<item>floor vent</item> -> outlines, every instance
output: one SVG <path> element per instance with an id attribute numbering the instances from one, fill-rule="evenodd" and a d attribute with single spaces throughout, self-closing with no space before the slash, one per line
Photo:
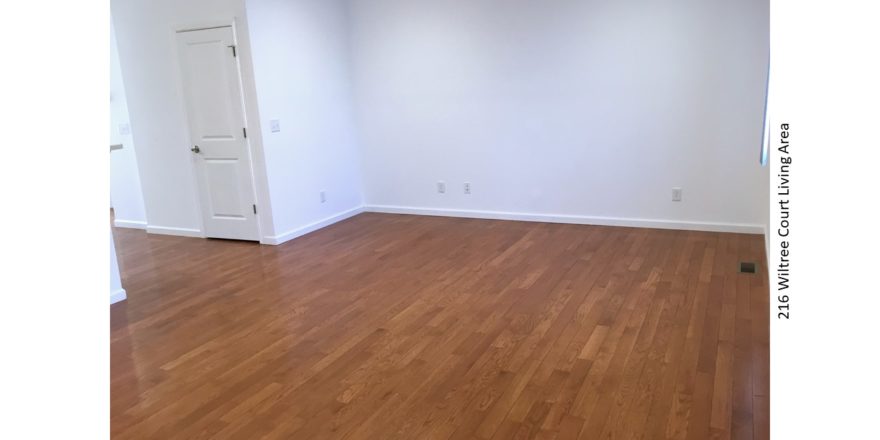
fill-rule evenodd
<path id="1" fill-rule="evenodd" d="M 756 263 L 752 262 L 740 262 L 739 271 L 741 273 L 749 273 L 753 274 L 756 273 L 757 267 L 756 268 Z"/>

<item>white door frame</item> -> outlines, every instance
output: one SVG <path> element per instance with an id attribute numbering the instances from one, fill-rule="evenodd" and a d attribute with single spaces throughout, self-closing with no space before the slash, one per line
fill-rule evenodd
<path id="1" fill-rule="evenodd" d="M 261 129 L 256 111 L 255 90 L 245 85 L 242 58 L 236 55 L 236 69 L 238 76 L 241 103 L 243 110 L 244 125 L 249 130 L 245 143 L 250 165 L 250 175 L 254 199 L 257 205 L 257 231 L 260 244 L 266 244 L 273 230 L 264 157 L 261 139 Z M 231 27 L 234 43 L 239 55 L 244 50 L 249 50 L 249 44 L 242 44 L 237 28 L 236 19 L 232 18 L 209 20 L 175 25 L 171 27 L 170 37 L 174 63 L 174 72 L 181 108 L 185 110 L 187 106 L 177 42 L 177 33 L 222 27 Z M 181 149 L 190 162 L 191 176 L 191 186 L 194 192 L 201 238 L 207 238 L 195 160 L 189 150 L 190 138 L 192 140 L 191 125 L 186 123 L 187 138 Z M 184 111 L 185 118 L 190 118 L 188 111 Z M 252 70 L 252 65 L 248 62 L 246 67 Z M 250 60 L 249 53 L 246 59 Z"/>

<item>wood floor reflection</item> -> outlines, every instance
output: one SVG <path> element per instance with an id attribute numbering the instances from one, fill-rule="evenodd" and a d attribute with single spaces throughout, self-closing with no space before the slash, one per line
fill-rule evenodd
<path id="1" fill-rule="evenodd" d="M 763 236 L 752 235 L 375 214 L 363 214 L 277 247 L 252 243 L 152 235 L 138 230 L 114 229 L 127 301 L 111 306 L 111 433 L 115 439 L 257 439 L 261 438 L 432 439 L 473 438 L 612 439 L 767 439 L 769 410 L 768 298 Z M 737 273 L 739 261 L 757 261 L 758 274 Z"/>

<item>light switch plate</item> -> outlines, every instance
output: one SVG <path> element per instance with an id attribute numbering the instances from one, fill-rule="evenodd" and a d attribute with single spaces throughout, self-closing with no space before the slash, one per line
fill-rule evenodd
<path id="1" fill-rule="evenodd" d="M 280 121 L 277 119 L 272 119 L 274 120 L 270 120 L 270 131 L 274 133 L 279 132 L 280 132 Z"/>
<path id="2" fill-rule="evenodd" d="M 119 135 L 126 136 L 131 134 L 130 124 L 126 123 L 123 123 L 118 125 L 118 129 Z"/>

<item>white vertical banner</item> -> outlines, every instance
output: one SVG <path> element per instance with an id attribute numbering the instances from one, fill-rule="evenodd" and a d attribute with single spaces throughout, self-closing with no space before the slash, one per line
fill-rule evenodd
<path id="1" fill-rule="evenodd" d="M 817 2 L 798 0 L 771 0 L 770 154 L 768 164 L 771 182 L 768 264 L 770 281 L 771 345 L 771 439 L 856 439 L 879 438 L 876 423 L 880 349 L 877 311 L 880 288 L 875 276 L 880 273 L 877 256 L 880 194 L 878 162 L 880 117 L 880 20 L 876 2 L 854 1 Z"/>

